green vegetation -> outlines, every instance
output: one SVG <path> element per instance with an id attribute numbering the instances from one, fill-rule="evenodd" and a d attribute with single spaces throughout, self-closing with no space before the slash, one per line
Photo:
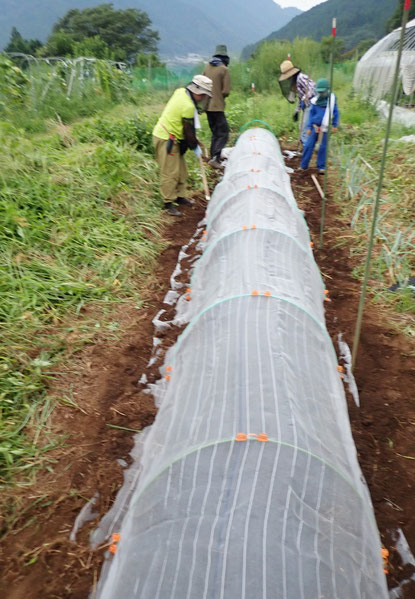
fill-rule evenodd
<path id="1" fill-rule="evenodd" d="M 297 37 L 309 37 L 318 42 L 331 33 L 331 18 L 336 16 L 338 25 L 337 36 L 342 39 L 346 50 L 349 50 L 356 47 L 360 41 L 370 39 L 380 39 L 386 32 L 386 22 L 392 16 L 395 4 L 388 0 L 368 0 L 364 2 L 357 0 L 329 0 L 314 7 L 308 11 L 296 17 L 285 26 L 266 37 L 264 41 L 268 41 L 276 39 L 293 41 Z M 247 58 L 250 54 L 244 50 L 243 56 Z M 251 53 L 254 48 L 250 47 Z"/>
<path id="2" fill-rule="evenodd" d="M 138 113 L 134 119 L 110 116 L 82 122 L 70 129 L 58 123 L 50 124 L 50 134 L 33 140 L 11 125 L 3 123 L 0 129 L 0 160 L 2 176 L 0 188 L 0 217 L 3 224 L 0 236 L 2 270 L 0 316 L 3 343 L 0 386 L 2 443 L 0 458 L 2 477 L 8 478 L 44 450 L 45 438 L 34 438 L 27 432 L 48 398 L 45 383 L 60 354 L 70 351 L 64 338 L 79 327 L 87 340 L 92 334 L 79 315 L 88 302 L 107 310 L 111 303 L 132 299 L 139 304 L 141 286 L 150 273 L 161 246 L 157 175 L 153 159 L 135 149 L 149 150 L 150 123 L 142 121 Z"/>
<path id="3" fill-rule="evenodd" d="M 391 31 L 401 26 L 402 20 L 403 10 L 404 4 L 404 0 L 398 0 L 398 5 L 394 13 L 390 19 L 387 24 L 387 31 Z M 409 16 L 408 20 L 415 19 L 415 4 L 412 2 L 409 12 Z"/>
<path id="4" fill-rule="evenodd" d="M 5 48 L 5 52 L 12 53 L 35 54 L 37 50 L 41 48 L 44 45 L 38 40 L 28 40 L 24 39 L 17 29 L 13 26 L 11 34 L 10 40 L 8 44 Z"/>
<path id="5" fill-rule="evenodd" d="M 72 9 L 54 25 L 52 34 L 48 39 L 46 46 L 42 49 L 42 54 L 46 56 L 78 55 L 86 55 L 80 50 L 86 47 L 89 55 L 99 58 L 111 58 L 118 61 L 135 60 L 137 54 L 156 51 L 159 37 L 157 32 L 150 29 L 151 21 L 146 13 L 138 9 L 130 8 L 123 10 L 115 10 L 112 4 L 108 3 L 82 10 Z M 60 52 L 56 54 L 55 50 L 59 51 L 62 44 L 66 45 L 64 53 Z"/>
<path id="6" fill-rule="evenodd" d="M 120 301 L 141 306 L 145 290 L 164 240 L 157 170 L 152 154 L 151 129 L 173 87 L 191 80 L 191 73 L 184 73 L 182 79 L 171 77 L 165 68 L 149 65 L 126 74 L 98 60 L 96 74 L 102 66 L 102 75 L 80 78 L 68 97 L 68 79 L 58 69 L 53 77 L 46 67 L 23 71 L 1 55 L 0 104 L 0 237 L 2 273 L 0 308 L 2 343 L 0 370 L 0 466 L 2 480 L 8 482 L 42 462 L 44 452 L 61 440 L 49 435 L 47 423 L 54 404 L 48 393 L 48 382 L 58 370 L 58 364 L 87 343 L 92 342 L 97 331 L 115 336 L 117 328 L 110 311 Z M 352 94 L 351 84 L 355 62 L 349 61 L 335 66 L 335 86 L 341 113 L 341 127 L 332 144 L 336 197 L 344 217 L 345 235 L 353 237 L 353 252 L 362 264 L 384 128 L 372 107 Z M 328 66 L 323 62 L 320 45 L 309 38 L 292 42 L 274 42 L 262 45 L 247 63 L 232 63 L 233 90 L 227 105 L 232 143 L 248 120 L 265 120 L 287 145 L 296 146 L 298 130 L 291 117 L 293 108 L 282 96 L 278 84 L 279 64 L 290 53 L 293 61 L 317 79 L 328 74 Z M 404 130 L 395 126 L 389 154 L 371 285 L 383 301 L 390 301 L 396 311 L 407 315 L 414 311 L 414 297 L 408 290 L 392 294 L 385 289 L 397 281 L 403 283 L 413 273 L 415 239 L 411 227 L 414 217 L 414 182 L 410 176 L 415 167 L 414 158 L 398 140 Z M 190 154 L 190 185 L 202 186 L 194 157 Z M 202 138 L 208 146 L 210 136 L 204 116 Z"/>

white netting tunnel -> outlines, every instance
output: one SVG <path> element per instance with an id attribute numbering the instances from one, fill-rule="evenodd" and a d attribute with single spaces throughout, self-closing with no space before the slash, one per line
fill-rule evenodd
<path id="1" fill-rule="evenodd" d="M 398 28 L 373 45 L 361 58 L 356 68 L 353 85 L 356 91 L 375 100 L 382 100 L 386 98 L 392 89 L 401 32 L 401 28 Z M 405 35 L 399 75 L 401 83 L 401 90 L 397 100 L 402 104 L 414 105 L 415 83 L 415 19 L 406 24 Z"/>
<path id="2" fill-rule="evenodd" d="M 178 302 L 178 320 L 191 321 L 169 353 L 163 371 L 168 376 L 158 388 L 159 412 L 142 445 L 140 475 L 130 485 L 128 507 L 122 522 L 118 549 L 100 582 L 99 599 L 229 599 L 235 596 L 244 599 L 382 599 L 387 597 L 379 537 L 368 492 L 357 461 L 336 355 L 324 324 L 324 287 L 311 250 L 309 234 L 302 213 L 296 205 L 277 140 L 269 131 L 257 128 L 244 132 L 233 151 L 222 183 L 218 185 L 208 206 L 205 248 L 192 273 L 190 299 Z"/>

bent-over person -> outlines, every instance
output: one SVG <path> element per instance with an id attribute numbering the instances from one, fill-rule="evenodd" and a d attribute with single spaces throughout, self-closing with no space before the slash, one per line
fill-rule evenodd
<path id="1" fill-rule="evenodd" d="M 156 160 L 160 168 L 161 183 L 160 187 L 166 210 L 173 216 L 181 215 L 175 204 L 191 205 L 195 202 L 186 198 L 187 193 L 186 189 L 187 171 L 184 155 L 188 148 L 194 151 L 198 158 L 202 153 L 196 134 L 196 129 L 201 127 L 198 113 L 204 110 L 209 99 L 212 95 L 212 80 L 202 75 L 196 75 L 186 88 L 180 88 L 175 91 L 165 107 L 158 121 L 153 130 L 153 140 Z"/>

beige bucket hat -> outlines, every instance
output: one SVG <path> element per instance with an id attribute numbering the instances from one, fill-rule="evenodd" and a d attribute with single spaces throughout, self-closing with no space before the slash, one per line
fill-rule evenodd
<path id="1" fill-rule="evenodd" d="M 293 66 L 293 64 L 290 60 L 286 60 L 281 63 L 280 68 L 282 74 L 279 78 L 279 81 L 283 81 L 292 77 L 299 72 L 300 72 L 300 69 Z"/>
<path id="2" fill-rule="evenodd" d="M 191 83 L 187 87 L 188 90 L 196 94 L 204 94 L 212 98 L 212 91 L 213 83 L 211 79 L 203 75 L 195 75 Z"/>

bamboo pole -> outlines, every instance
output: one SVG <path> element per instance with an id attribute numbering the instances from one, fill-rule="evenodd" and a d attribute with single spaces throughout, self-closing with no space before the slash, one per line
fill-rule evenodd
<path id="1" fill-rule="evenodd" d="M 210 200 L 210 193 L 207 181 L 204 164 L 203 163 L 202 156 L 199 156 L 199 162 L 202 178 L 204 189 L 206 202 Z"/>
<path id="2" fill-rule="evenodd" d="M 329 122 L 326 143 L 326 163 L 324 176 L 323 189 L 322 207 L 320 227 L 320 236 L 319 247 L 322 248 L 323 244 L 324 229 L 325 219 L 326 197 L 327 184 L 328 168 L 329 146 L 331 131 L 332 117 L 331 96 L 333 88 L 334 58 L 334 51 L 336 35 L 336 29 L 337 25 L 336 18 L 333 18 L 332 25 L 332 42 L 330 56 L 330 86 L 328 102 L 329 114 Z"/>
<path id="3" fill-rule="evenodd" d="M 312 173 L 311 177 L 316 188 L 321 198 L 324 199 L 324 193 L 318 181 L 316 176 L 313 174 Z"/>
<path id="4" fill-rule="evenodd" d="M 391 100 L 390 104 L 382 155 L 376 196 L 374 202 L 371 231 L 368 246 L 363 283 L 358 311 L 357 319 L 352 352 L 352 370 L 355 366 L 360 337 L 361 327 L 368 279 L 370 272 L 371 260 L 371 256 L 374 243 L 383 179 L 386 161 L 386 157 L 390 134 L 394 107 L 396 100 L 398 86 L 399 72 L 404 40 L 406 25 L 408 21 L 411 0 L 405 0 L 402 20 L 401 33 L 393 83 Z"/>

